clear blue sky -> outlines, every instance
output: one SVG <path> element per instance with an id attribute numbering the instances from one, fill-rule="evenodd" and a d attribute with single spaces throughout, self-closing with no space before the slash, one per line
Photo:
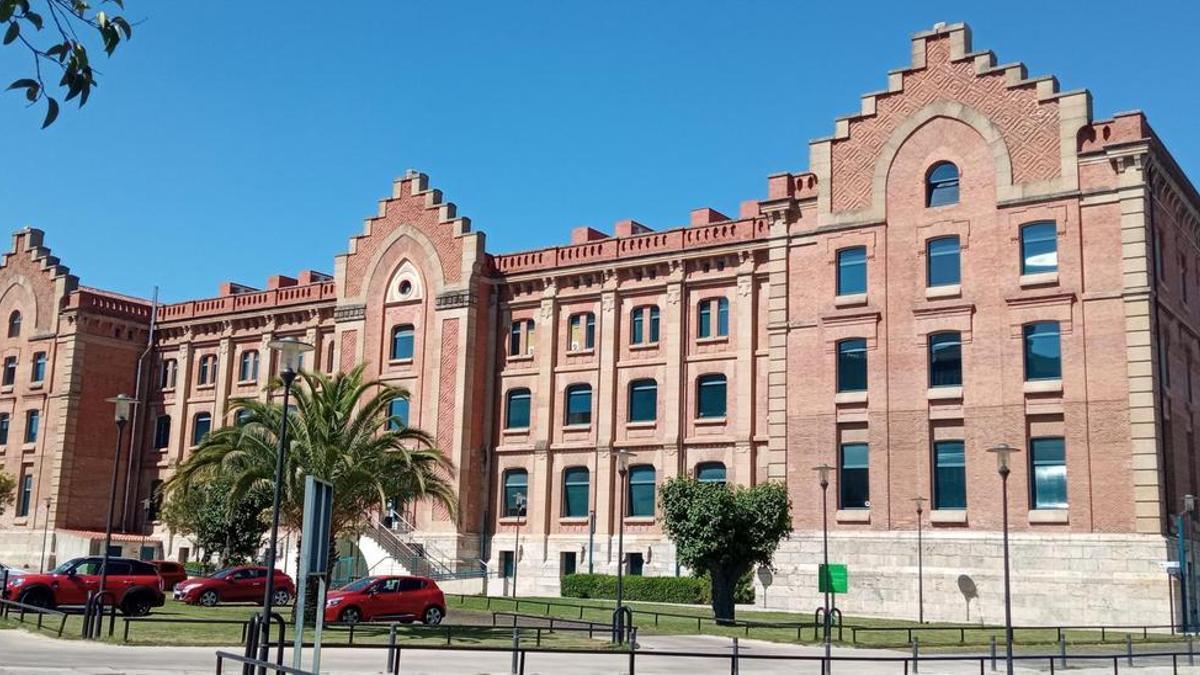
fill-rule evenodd
<path id="1" fill-rule="evenodd" d="M 0 182 L 0 225 L 10 231 L 29 224 L 46 230 L 46 243 L 87 284 L 147 297 L 156 283 L 168 301 L 213 295 L 222 279 L 262 285 L 268 275 L 313 268 L 332 272 L 332 261 L 406 168 L 419 168 L 488 236 L 488 250 L 502 252 L 566 242 L 571 227 L 585 223 L 610 232 L 613 222 L 631 217 L 658 229 L 685 224 L 690 209 L 707 206 L 735 214 L 739 201 L 763 197 L 768 173 L 807 169 L 809 139 L 831 134 L 834 117 L 857 111 L 861 93 L 885 88 L 887 70 L 908 65 L 909 34 L 939 21 L 971 23 L 976 48 L 993 49 L 1001 62 L 1024 61 L 1032 75 L 1057 74 L 1064 89 L 1090 88 L 1097 118 L 1140 107 L 1193 180 L 1200 182 L 1200 61 L 1195 48 L 1200 9 L 1183 2 L 878 2 L 591 2 L 359 0 L 355 2 L 126 0 L 127 16 L 145 21 L 111 61 L 98 56 L 102 82 L 83 111 L 68 108 L 50 130 L 38 131 L 43 109 L 27 110 L 16 92 L 0 96 L 0 119 L 8 168 Z M 25 53 L 0 47 L 0 76 L 23 77 L 29 65 Z"/>

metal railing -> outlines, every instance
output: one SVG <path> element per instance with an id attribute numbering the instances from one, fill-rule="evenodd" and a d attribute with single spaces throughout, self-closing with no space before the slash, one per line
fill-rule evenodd
<path id="1" fill-rule="evenodd" d="M 271 671 L 293 675 L 319 675 L 312 672 L 249 657 L 224 651 L 216 651 L 216 674 L 221 675 L 224 671 L 224 662 L 228 661 L 241 664 L 243 673 L 250 669 L 260 672 Z"/>
<path id="2" fill-rule="evenodd" d="M 15 613 L 17 622 L 26 623 L 26 613 L 36 614 L 36 629 L 42 631 L 45 617 L 59 618 L 59 623 L 56 633 L 58 637 L 62 637 L 65 627 L 67 616 L 65 612 L 6 599 L 0 599 L 0 619 L 12 619 Z"/>
<path id="3" fill-rule="evenodd" d="M 443 580 L 486 577 L 489 572 L 486 563 L 480 559 L 459 558 L 449 555 L 427 542 L 415 542 L 410 534 L 415 530 L 403 517 L 397 516 L 402 524 L 398 535 L 396 530 L 387 527 L 377 519 L 372 519 L 370 528 L 366 533 L 410 573 L 419 576 L 425 576 L 438 580 Z"/>

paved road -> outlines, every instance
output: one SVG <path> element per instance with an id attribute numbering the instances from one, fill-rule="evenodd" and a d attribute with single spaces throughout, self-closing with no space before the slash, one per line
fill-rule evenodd
<path id="1" fill-rule="evenodd" d="M 0 630 L 0 675 L 67 673 L 95 675 L 207 675 L 215 671 L 214 647 L 131 647 L 55 639 L 18 630 Z M 716 655 L 730 654 L 729 640 L 704 636 L 643 636 L 635 671 L 649 675 L 689 675 L 730 672 L 728 659 L 654 657 L 654 651 L 700 651 Z M 402 673 L 440 675 L 508 674 L 512 656 L 506 653 L 427 651 L 411 649 L 402 654 Z M 529 654 L 525 673 L 544 675 L 567 673 L 582 675 L 612 675 L 629 672 L 627 655 Z M 358 675 L 381 673 L 387 657 L 382 650 L 327 649 L 323 653 L 323 672 Z M 745 659 L 740 663 L 740 675 L 803 675 L 820 673 L 817 662 Z M 820 648 L 742 640 L 741 654 L 820 655 Z M 836 674 L 891 675 L 904 672 L 903 664 L 849 663 L 835 665 Z M 978 673 L 978 663 L 927 663 L 921 663 L 921 674 L 962 675 Z M 899 651 L 834 649 L 835 656 L 900 655 Z M 1172 672 L 1169 662 L 1149 668 L 1138 668 L 1135 672 L 1148 675 Z M 1070 671 L 1073 675 L 1111 673 L 1111 665 Z M 1200 674 L 1200 665 L 1192 668 L 1181 667 L 1178 672 Z M 1017 669 L 1022 673 L 1047 672 L 1030 666 Z M 1122 661 L 1121 672 L 1128 671 Z"/>

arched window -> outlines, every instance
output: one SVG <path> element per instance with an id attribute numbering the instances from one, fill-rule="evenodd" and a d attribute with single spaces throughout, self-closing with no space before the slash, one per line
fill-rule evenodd
<path id="1" fill-rule="evenodd" d="M 633 422 L 652 422 L 657 420 L 657 382 L 653 379 L 638 379 L 630 382 L 629 389 L 629 402 L 628 421 Z"/>
<path id="2" fill-rule="evenodd" d="M 195 415 L 193 423 L 192 445 L 199 445 L 209 433 L 211 429 L 212 418 L 210 413 L 204 412 Z"/>
<path id="3" fill-rule="evenodd" d="M 696 413 L 697 418 L 721 418 L 726 416 L 727 405 L 726 400 L 726 376 L 722 374 L 708 374 L 700 376 L 697 380 L 696 393 L 697 408 Z"/>
<path id="4" fill-rule="evenodd" d="M 408 360 L 413 358 L 414 348 L 414 326 L 409 324 L 395 326 L 392 330 L 391 337 L 391 354 L 390 358 L 393 360 Z"/>
<path id="5" fill-rule="evenodd" d="M 242 353 L 239 366 L 239 381 L 244 382 L 252 382 L 258 380 L 259 354 L 256 350 L 249 350 Z"/>
<path id="6" fill-rule="evenodd" d="M 566 402 L 565 406 L 566 412 L 565 425 L 587 425 L 591 423 L 592 396 L 592 387 L 587 384 L 575 384 L 567 387 L 565 394 Z"/>
<path id="7" fill-rule="evenodd" d="M 655 487 L 656 471 L 652 465 L 638 465 L 629 467 L 628 476 L 628 517 L 652 517 L 655 512 Z"/>
<path id="8" fill-rule="evenodd" d="M 698 306 L 697 338 L 722 337 L 728 335 L 729 326 L 728 311 L 729 304 L 727 298 L 721 297 L 702 300 Z"/>
<path id="9" fill-rule="evenodd" d="M 525 516 L 527 504 L 528 474 L 525 469 L 511 469 L 504 472 L 503 480 L 504 498 L 504 517 L 510 517 Z"/>
<path id="10" fill-rule="evenodd" d="M 593 349 L 595 345 L 595 313 L 587 312 L 572 315 L 569 319 L 568 339 L 569 339 L 568 351 L 576 351 Z"/>
<path id="11" fill-rule="evenodd" d="M 589 496 L 590 476 L 588 467 L 577 466 L 564 469 L 563 478 L 562 516 L 572 518 L 587 517 L 589 512 Z"/>
<path id="12" fill-rule="evenodd" d="M 959 202 L 959 170 L 952 162 L 940 162 L 933 165 L 928 172 L 926 180 L 926 207 L 934 207 L 955 204 Z"/>
<path id="13" fill-rule="evenodd" d="M 505 428 L 510 429 L 521 429 L 530 427 L 530 403 L 531 397 L 530 390 L 526 388 L 511 389 L 506 395 Z"/>
<path id="14" fill-rule="evenodd" d="M 715 483 L 724 484 L 726 481 L 726 466 L 721 462 L 704 462 L 697 465 L 695 469 L 695 479 L 702 483 Z"/>
<path id="15" fill-rule="evenodd" d="M 631 319 L 630 340 L 631 344 L 656 344 L 659 340 L 659 325 L 660 311 L 657 305 L 635 307 L 631 313 Z"/>
<path id="16" fill-rule="evenodd" d="M 8 338 L 20 337 L 22 318 L 20 311 L 15 310 L 9 315 L 8 328 Z"/>

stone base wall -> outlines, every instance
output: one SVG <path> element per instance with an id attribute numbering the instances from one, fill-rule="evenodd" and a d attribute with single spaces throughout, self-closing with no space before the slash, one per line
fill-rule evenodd
<path id="1" fill-rule="evenodd" d="M 1013 623 L 1028 625 L 1071 625 L 1104 624 L 1166 625 L 1171 623 L 1173 583 L 1159 563 L 1174 558 L 1173 545 L 1161 536 L 1135 535 L 1010 533 L 1011 584 Z M 1003 542 L 1000 533 L 931 531 L 923 535 L 924 614 L 926 621 L 943 621 L 1003 624 Z M 915 619 L 918 615 L 917 537 L 915 532 L 859 532 L 829 534 L 829 562 L 848 564 L 849 592 L 836 598 L 836 604 L 847 615 Z M 823 601 L 817 589 L 817 569 L 822 557 L 821 531 L 794 534 L 776 553 L 774 571 L 755 580 L 758 607 L 812 613 Z"/>
<path id="2" fill-rule="evenodd" d="M 15 568 L 35 571 L 40 570 L 43 545 L 43 533 L 40 529 L 36 531 L 29 529 L 13 529 L 11 530 L 0 530 L 0 561 Z M 50 530 L 46 545 L 46 557 L 48 561 L 52 561 L 53 557 L 52 553 L 55 542 L 55 532 Z M 52 566 L 53 562 L 46 562 Z"/>
<path id="3" fill-rule="evenodd" d="M 517 561 L 516 594 L 528 596 L 559 596 L 562 554 L 566 552 L 574 552 L 576 556 L 576 573 L 588 573 L 588 536 L 569 535 L 529 536 L 522 535 L 520 539 L 520 554 Z M 666 538 L 659 536 L 627 536 L 624 541 L 625 553 L 641 553 L 644 561 L 643 572 L 644 576 L 672 576 L 676 574 L 674 546 Z M 492 573 L 488 593 L 495 595 L 513 595 L 513 580 L 502 578 L 501 552 L 514 550 L 515 539 L 510 533 L 506 533 L 493 538 L 489 548 L 490 556 L 487 562 Z M 597 535 L 594 540 L 593 572 L 599 574 L 617 574 L 618 538 Z"/>

